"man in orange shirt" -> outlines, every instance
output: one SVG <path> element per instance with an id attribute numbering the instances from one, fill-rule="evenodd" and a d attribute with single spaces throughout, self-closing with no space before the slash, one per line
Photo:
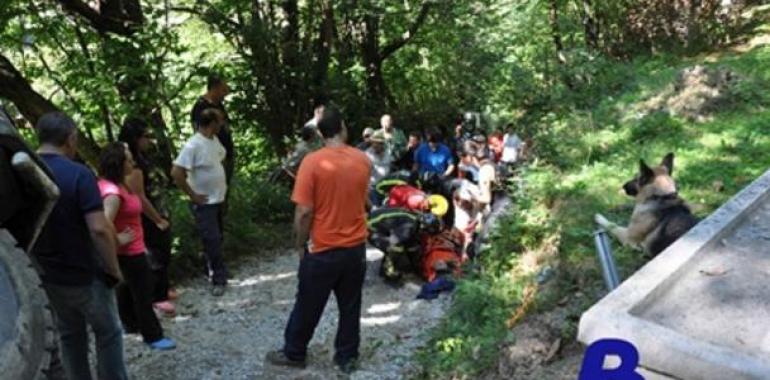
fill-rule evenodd
<path id="1" fill-rule="evenodd" d="M 292 197 L 296 207 L 294 224 L 297 246 L 300 257 L 298 290 L 295 303 L 284 333 L 284 348 L 267 353 L 266 360 L 275 365 L 304 368 L 307 347 L 322 314 L 330 294 L 333 290 L 339 309 L 339 322 L 335 345 L 335 362 L 343 372 L 349 373 L 354 370 L 359 353 L 362 288 L 366 269 L 365 241 L 367 236 L 366 215 L 365 211 L 371 168 L 369 160 L 363 152 L 346 144 L 347 130 L 339 112 L 327 106 L 317 127 L 324 138 L 325 147 L 306 156 L 299 167 Z"/>

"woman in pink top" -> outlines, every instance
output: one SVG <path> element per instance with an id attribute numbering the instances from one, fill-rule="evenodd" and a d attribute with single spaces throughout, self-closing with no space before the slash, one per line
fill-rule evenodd
<path id="1" fill-rule="evenodd" d="M 104 209 L 108 220 L 112 221 L 117 232 L 119 266 L 126 282 L 117 288 L 117 297 L 119 312 L 124 328 L 128 332 L 140 332 L 145 342 L 153 349 L 164 350 L 172 349 L 176 346 L 173 340 L 164 337 L 162 328 L 154 312 L 152 305 L 152 280 L 150 268 L 147 259 L 141 220 L 142 208 L 140 197 L 130 191 L 125 182 L 126 175 L 133 170 L 134 163 L 129 149 L 124 143 L 116 142 L 108 145 L 103 151 L 100 158 L 98 184 L 104 203 Z"/>

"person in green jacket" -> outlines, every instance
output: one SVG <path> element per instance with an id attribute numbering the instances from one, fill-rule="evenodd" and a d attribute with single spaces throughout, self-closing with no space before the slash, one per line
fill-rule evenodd
<path id="1" fill-rule="evenodd" d="M 393 126 L 392 117 L 388 114 L 384 114 L 380 120 L 381 130 L 386 142 L 386 149 L 389 151 L 394 162 L 400 159 L 406 151 L 407 147 L 407 139 L 403 131 Z"/>

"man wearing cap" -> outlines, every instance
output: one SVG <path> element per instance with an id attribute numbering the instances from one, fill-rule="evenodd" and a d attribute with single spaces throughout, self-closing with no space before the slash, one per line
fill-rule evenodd
<path id="1" fill-rule="evenodd" d="M 376 131 L 371 136 L 369 140 L 370 146 L 365 152 L 371 163 L 372 167 L 370 179 L 370 188 L 369 192 L 371 201 L 373 206 L 377 206 L 381 204 L 381 198 L 375 189 L 375 186 L 378 182 L 389 174 L 392 162 L 392 158 L 388 150 L 385 145 L 385 139 L 381 131 Z"/>
<path id="2" fill-rule="evenodd" d="M 370 139 L 373 133 L 375 132 L 373 128 L 369 127 L 365 128 L 362 134 L 362 139 L 363 141 L 359 143 L 356 147 L 362 151 L 364 151 L 364 152 L 369 148 L 371 144 Z"/>

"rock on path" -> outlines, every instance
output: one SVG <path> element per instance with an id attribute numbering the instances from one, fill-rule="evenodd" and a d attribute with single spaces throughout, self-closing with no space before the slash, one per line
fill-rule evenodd
<path id="1" fill-rule="evenodd" d="M 281 347 L 283 340 L 283 330 L 293 305 L 297 282 L 296 273 L 298 262 L 296 252 L 291 252 L 272 258 L 252 258 L 230 267 L 233 274 L 228 290 L 222 298 L 210 296 L 208 285 L 200 278 L 179 287 L 180 298 L 177 302 L 177 318 L 162 320 L 166 335 L 178 341 L 178 349 L 167 352 L 155 352 L 146 347 L 137 335 L 126 336 L 125 347 L 129 372 L 134 379 L 203 379 L 207 380 L 224 379 L 331 379 L 348 377 L 335 370 L 332 364 L 333 346 L 338 316 L 333 294 L 308 349 L 308 367 L 304 370 L 283 369 L 266 364 L 263 359 L 267 351 Z M 384 284 L 377 274 L 382 253 L 375 249 L 367 249 L 368 268 L 363 293 L 360 369 L 348 378 L 355 379 L 406 379 L 419 370 L 414 356 L 415 350 L 426 342 L 428 330 L 439 322 L 450 303 L 450 297 L 444 294 L 439 299 L 431 301 L 415 300 L 420 285 L 416 282 L 409 282 L 399 290 Z"/>

